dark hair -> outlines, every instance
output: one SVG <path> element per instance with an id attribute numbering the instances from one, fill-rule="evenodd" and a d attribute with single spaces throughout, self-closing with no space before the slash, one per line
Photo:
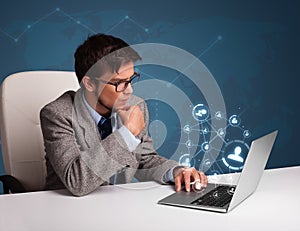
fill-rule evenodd
<path id="1" fill-rule="evenodd" d="M 101 59 L 102 64 L 105 63 L 106 67 L 111 68 L 111 72 L 117 72 L 122 64 L 130 62 L 130 61 L 135 62 L 141 59 L 138 53 L 134 50 L 125 42 L 119 38 L 110 35 L 100 34 L 94 34 L 96 35 L 89 36 L 77 49 L 74 55 L 75 61 L 75 72 L 78 79 L 79 83 L 81 83 L 82 78 L 86 75 L 92 78 L 99 77 L 103 74 L 105 68 L 101 65 L 96 68 L 92 67 Z"/>

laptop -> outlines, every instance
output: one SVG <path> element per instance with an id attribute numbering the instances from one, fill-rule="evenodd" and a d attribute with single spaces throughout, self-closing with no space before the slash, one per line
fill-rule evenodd
<path id="1" fill-rule="evenodd" d="M 192 192 L 180 191 L 172 194 L 158 201 L 158 204 L 169 205 L 181 207 L 197 209 L 225 213 L 230 211 L 251 195 L 256 189 L 263 173 L 277 135 L 278 131 L 276 130 L 253 141 L 252 142 L 242 171 L 236 185 L 209 183 L 206 188 L 199 192 L 191 191 Z"/>

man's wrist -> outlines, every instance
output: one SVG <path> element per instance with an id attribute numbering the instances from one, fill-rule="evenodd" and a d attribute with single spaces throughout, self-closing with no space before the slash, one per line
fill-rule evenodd
<path id="1" fill-rule="evenodd" d="M 180 172 L 182 168 L 183 169 L 186 167 L 184 166 L 181 165 L 174 167 L 173 172 L 173 176 L 175 180 L 176 174 L 177 176 Z"/>
<path id="2" fill-rule="evenodd" d="M 135 137 L 126 126 L 123 125 L 123 126 L 118 129 L 119 133 L 120 133 L 124 140 L 127 145 L 128 148 L 131 152 L 135 150 L 137 146 L 141 143 L 141 140 Z"/>

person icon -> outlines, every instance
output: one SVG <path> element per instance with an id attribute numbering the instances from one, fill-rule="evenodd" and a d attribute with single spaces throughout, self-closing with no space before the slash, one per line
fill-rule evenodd
<path id="1" fill-rule="evenodd" d="M 197 110 L 199 111 L 195 113 L 196 116 L 201 117 L 202 117 L 207 114 L 207 110 L 203 109 L 199 109 L 201 110 Z"/>
<path id="2" fill-rule="evenodd" d="M 218 131 L 218 135 L 221 137 L 224 137 L 225 133 L 224 129 L 222 128 L 221 127 Z"/>
<path id="3" fill-rule="evenodd" d="M 190 125 L 185 125 L 183 129 L 186 134 L 187 132 L 187 134 L 191 132 L 191 128 Z"/>
<path id="4" fill-rule="evenodd" d="M 204 127 L 202 131 L 203 134 L 207 134 L 209 131 L 210 130 L 206 127 Z"/>
<path id="5" fill-rule="evenodd" d="M 238 147 L 235 147 L 234 152 L 234 154 L 230 154 L 228 155 L 228 159 L 229 159 L 239 162 L 243 163 L 244 161 L 244 160 L 240 155 L 242 150 L 240 146 L 236 146 Z"/>
<path id="6" fill-rule="evenodd" d="M 187 148 L 191 148 L 192 146 L 192 141 L 191 140 L 187 140 L 186 142 L 186 146 Z"/>
<path id="7" fill-rule="evenodd" d="M 207 120 L 209 116 L 209 110 L 205 105 L 201 104 L 197 104 L 193 109 L 192 114 L 195 120 L 202 122 Z"/>
<path id="8" fill-rule="evenodd" d="M 179 163 L 184 166 L 187 167 L 191 167 L 191 161 L 190 156 L 189 154 L 185 154 L 181 156 L 179 160 Z"/>
<path id="9" fill-rule="evenodd" d="M 232 115 L 231 117 L 230 115 L 229 121 L 230 125 L 234 127 L 238 127 L 240 125 L 241 121 L 240 117 L 237 115 Z"/>
<path id="10" fill-rule="evenodd" d="M 190 167 L 191 166 L 190 161 L 190 159 L 189 158 L 185 158 L 183 163 L 182 164 L 183 166 Z"/>
<path id="11" fill-rule="evenodd" d="M 229 195 L 233 195 L 235 191 L 235 187 L 230 187 L 227 191 L 227 192 Z"/>
<path id="12" fill-rule="evenodd" d="M 223 115 L 221 111 L 217 111 L 215 114 L 215 117 L 217 120 L 221 120 L 223 117 Z"/>
<path id="13" fill-rule="evenodd" d="M 207 143 L 204 147 L 205 150 L 208 150 L 209 149 L 209 145 Z"/>
<path id="14" fill-rule="evenodd" d="M 201 144 L 201 149 L 205 152 L 209 151 L 211 147 L 209 143 L 207 142 L 205 142 Z"/>
<path id="15" fill-rule="evenodd" d="M 251 135 L 249 130 L 245 130 L 243 133 L 243 136 L 246 138 L 250 137 L 250 135 Z"/>

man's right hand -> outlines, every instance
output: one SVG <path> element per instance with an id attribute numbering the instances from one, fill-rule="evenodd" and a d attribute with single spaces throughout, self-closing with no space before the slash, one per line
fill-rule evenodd
<path id="1" fill-rule="evenodd" d="M 135 136 L 139 135 L 144 128 L 145 126 L 144 117 L 142 112 L 140 108 L 136 105 L 134 106 L 127 106 L 123 108 L 117 110 L 117 112 L 121 119 L 123 123 L 134 136 Z"/>

